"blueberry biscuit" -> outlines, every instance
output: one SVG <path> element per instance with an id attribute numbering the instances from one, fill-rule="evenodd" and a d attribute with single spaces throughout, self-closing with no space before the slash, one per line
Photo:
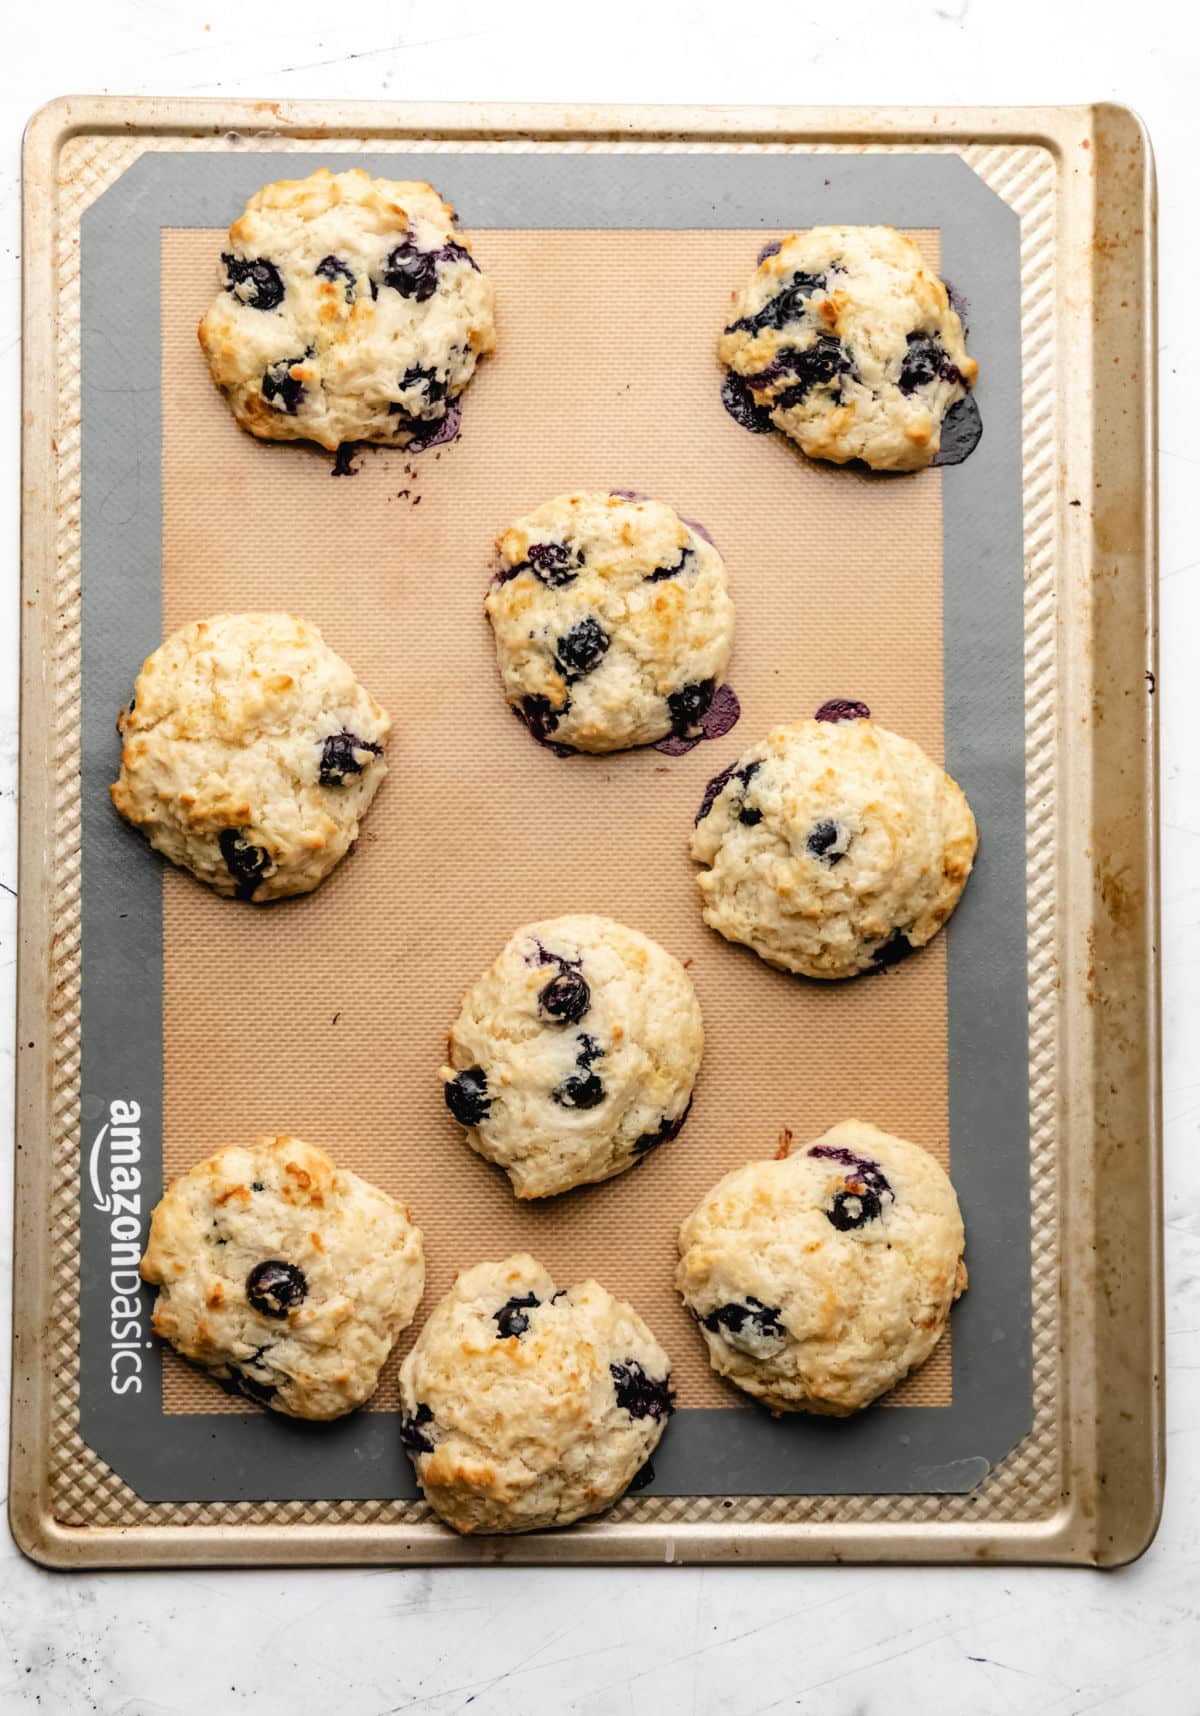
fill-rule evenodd
<path id="1" fill-rule="evenodd" d="M 561 1291 L 534 1258 L 520 1253 L 500 1263 L 482 1263 L 463 1273 L 430 1316 L 401 1369 L 401 1436 L 426 1499 L 443 1522 L 462 1533 L 527 1531 L 562 1525 L 604 1510 L 622 1494 L 657 1446 L 673 1407 L 668 1358 L 631 1306 L 615 1299 L 593 1279 Z"/>
<path id="2" fill-rule="evenodd" d="M 373 179 L 359 168 L 334 174 L 322 168 L 307 179 L 272 183 L 253 195 L 229 233 L 229 251 L 221 255 L 222 289 L 199 324 L 199 337 L 215 380 L 242 426 L 258 437 L 274 440 L 308 439 L 330 449 L 355 441 L 427 445 L 446 425 L 481 356 L 494 350 L 493 289 L 454 227 L 454 213 L 427 183 Z"/>
<path id="3" fill-rule="evenodd" d="M 260 1137 L 252 1148 L 228 1147 L 175 1180 L 153 1213 L 141 1275 L 160 1288 L 153 1317 L 154 1330 L 188 1358 L 275 1411 L 305 1419 L 330 1419 L 351 1411 L 370 1396 L 397 1335 L 411 1322 L 424 1287 L 423 1239 L 403 1205 L 350 1172 L 339 1170 L 325 1153 L 294 1137 Z"/>
<path id="4" fill-rule="evenodd" d="M 179 629 L 146 660 L 136 681 L 134 698 L 117 720 L 124 742 L 119 780 L 110 788 L 113 803 L 166 857 L 225 895 L 261 902 L 312 891 L 345 855 L 387 769 L 382 755 L 391 724 L 386 713 L 357 682 L 350 667 L 326 645 L 317 628 L 284 613 L 218 615 Z"/>
<path id="5" fill-rule="evenodd" d="M 499 567 L 484 605 L 493 628 L 505 696 L 538 737 L 588 752 L 608 752 L 693 732 L 707 711 L 729 661 L 734 615 L 721 556 L 708 538 L 662 502 L 594 491 L 556 497 L 512 525 L 498 540 Z"/>
<path id="6" fill-rule="evenodd" d="M 700 1009 L 690 978 L 678 961 L 648 937 L 604 917 L 582 914 L 533 923 L 517 931 L 491 967 L 467 993 L 449 1038 L 449 1065 L 442 1068 L 446 1103 L 477 1152 L 506 1169 L 518 1198 L 547 1197 L 579 1185 L 608 1179 L 643 1159 L 649 1152 L 678 1133 L 686 1118 L 705 1043 Z"/>
<path id="7" fill-rule="evenodd" d="M 839 979 L 888 966 L 934 937 L 956 906 L 973 864 L 978 839 L 974 819 L 962 790 L 916 744 L 872 723 L 866 705 L 838 700 L 822 706 L 816 718 L 778 727 L 709 784 L 691 841 L 692 857 L 707 868 L 698 877 L 705 921 L 729 940 L 746 944 L 773 966 L 814 978 Z"/>
<path id="8" fill-rule="evenodd" d="M 966 1288 L 963 1226 L 953 1186 L 937 1162 L 924 1149 L 863 1122 L 847 1121 L 782 1159 L 754 1162 L 724 1177 L 682 1224 L 677 1288 L 701 1328 L 714 1370 L 775 1411 L 802 1411 L 841 1416 L 857 1411 L 891 1388 L 929 1356 L 944 1331 L 951 1305 Z"/>
<path id="9" fill-rule="evenodd" d="M 754 277 L 737 298 L 734 316 L 719 342 L 719 357 L 732 371 L 747 407 L 789 436 L 810 457 L 841 463 L 858 458 L 878 470 L 911 471 L 925 468 L 939 451 L 943 418 L 975 385 L 979 366 L 966 352 L 962 325 L 942 281 L 928 270 L 914 241 L 889 227 L 824 227 L 798 232 L 764 252 Z"/>

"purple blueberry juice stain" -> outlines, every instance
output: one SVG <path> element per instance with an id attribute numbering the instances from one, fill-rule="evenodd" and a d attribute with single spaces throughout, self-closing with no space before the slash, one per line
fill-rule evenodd
<path id="1" fill-rule="evenodd" d="M 757 264 L 761 266 L 772 255 L 778 254 L 782 247 L 782 241 L 774 240 L 765 244 L 760 250 L 757 256 Z"/>
<path id="2" fill-rule="evenodd" d="M 714 539 L 705 526 L 697 520 L 686 518 L 681 517 L 681 522 L 690 530 L 711 546 L 716 547 Z"/>
<path id="3" fill-rule="evenodd" d="M 958 316 L 962 327 L 964 338 L 969 332 L 970 303 L 956 288 L 950 281 L 943 278 L 942 282 L 946 290 L 951 307 Z"/>
<path id="4" fill-rule="evenodd" d="M 707 782 L 700 806 L 694 818 L 694 825 L 697 825 L 709 815 L 716 800 L 735 773 L 738 764 L 734 762 Z"/>
<path id="5" fill-rule="evenodd" d="M 547 698 L 539 695 L 528 695 L 522 699 L 521 705 L 512 711 L 520 719 L 536 742 L 557 756 L 570 757 L 578 754 L 573 747 L 554 741 L 551 736 L 557 728 L 561 718 L 570 708 L 570 700 L 557 711 Z"/>
<path id="6" fill-rule="evenodd" d="M 632 1419 L 650 1418 L 657 1423 L 666 1420 L 674 1410 L 674 1397 L 670 1385 L 669 1376 L 657 1379 L 648 1376 L 640 1362 L 632 1359 L 623 1364 L 609 1364 L 618 1406 L 627 1411 Z"/>
<path id="7" fill-rule="evenodd" d="M 705 740 L 715 740 L 730 732 L 740 719 L 741 711 L 740 702 L 731 685 L 723 684 L 716 689 L 706 710 L 699 720 Z"/>
<path id="8" fill-rule="evenodd" d="M 724 408 L 740 427 L 752 433 L 761 434 L 773 433 L 775 428 L 771 415 L 771 408 L 757 403 L 745 379 L 730 369 L 722 381 L 721 398 Z"/>
<path id="9" fill-rule="evenodd" d="M 613 489 L 609 491 L 610 497 L 621 499 L 635 503 L 645 502 L 650 498 L 646 493 L 629 489 Z"/>
<path id="10" fill-rule="evenodd" d="M 656 742 L 653 748 L 661 754 L 671 757 L 685 756 L 701 742 L 701 736 L 690 737 L 679 734 L 672 734 Z"/>
<path id="11" fill-rule="evenodd" d="M 823 703 L 815 713 L 815 720 L 835 724 L 843 722 L 870 718 L 870 710 L 866 704 L 860 701 L 844 699 L 830 699 Z"/>
<path id="12" fill-rule="evenodd" d="M 947 412 L 942 423 L 939 451 L 935 454 L 931 462 L 934 467 L 946 467 L 960 464 L 974 451 L 982 436 L 983 430 L 982 420 L 974 394 L 970 393 L 954 403 Z"/>
<path id="13" fill-rule="evenodd" d="M 689 706 L 699 706 L 705 691 L 713 682 L 707 681 L 695 686 L 686 687 L 668 697 L 668 706 L 677 729 L 653 747 L 662 754 L 670 756 L 683 756 L 703 740 L 720 738 L 730 731 L 740 718 L 740 703 L 732 687 L 725 684 L 712 690 L 699 713 L 688 720 L 689 727 L 698 727 L 699 731 L 683 730 L 683 718 L 689 715 Z"/>
<path id="14" fill-rule="evenodd" d="M 334 477 L 351 476 L 357 474 L 359 468 L 352 463 L 355 454 L 361 450 L 363 443 L 353 442 L 340 443 L 336 451 L 330 474 Z"/>
<path id="15" fill-rule="evenodd" d="M 412 432 L 404 450 L 408 454 L 420 453 L 455 441 L 461 435 L 462 409 L 461 399 L 454 399 L 449 402 L 443 415 L 439 418 L 429 420 L 411 416 L 399 409 L 391 407 L 392 414 L 406 418 L 405 426 Z"/>

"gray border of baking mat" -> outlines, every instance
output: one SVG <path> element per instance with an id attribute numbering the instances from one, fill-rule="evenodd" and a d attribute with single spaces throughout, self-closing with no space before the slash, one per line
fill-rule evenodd
<path id="1" fill-rule="evenodd" d="M 658 1452 L 648 1495 L 963 1492 L 973 1489 L 1032 1425 L 1024 777 L 1023 565 L 1018 217 L 952 155 L 770 155 L 758 153 L 441 153 L 359 156 L 374 174 L 433 179 L 476 233 L 491 228 L 761 228 L 765 235 L 827 220 L 941 230 L 943 271 L 971 300 L 971 350 L 982 360 L 985 436 L 970 460 L 943 473 L 946 765 L 967 789 L 986 837 L 980 865 L 948 930 L 950 1114 L 954 1174 L 968 1224 L 971 1290 L 954 1315 L 952 1406 L 875 1408 L 843 1423 L 797 1416 L 779 1421 L 754 1408 L 680 1410 Z M 163 227 L 226 227 L 261 184 L 328 164 L 323 154 L 146 152 L 85 214 L 82 224 L 83 532 L 83 796 L 80 1411 L 83 1438 L 146 1501 L 373 1499 L 417 1494 L 392 1413 L 358 1413 L 333 1425 L 307 1426 L 258 1409 L 241 1414 L 164 1415 L 159 1352 L 149 1337 L 149 1292 L 114 1340 L 109 1259 L 111 1228 L 136 1203 L 140 1242 L 162 1184 L 162 861 L 112 811 L 107 790 L 120 756 L 113 724 L 140 661 L 161 642 L 161 411 L 160 246 Z M 124 1206 L 101 1210 L 109 1158 L 102 1129 L 116 1100 L 141 1105 L 141 1188 L 122 1175 Z M 137 1353 L 142 1391 L 112 1392 L 111 1380 L 133 1376 Z"/>

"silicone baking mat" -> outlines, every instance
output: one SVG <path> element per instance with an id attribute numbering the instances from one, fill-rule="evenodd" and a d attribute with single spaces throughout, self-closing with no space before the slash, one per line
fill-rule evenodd
<path id="1" fill-rule="evenodd" d="M 454 203 L 498 292 L 499 348 L 467 392 L 461 440 L 435 452 L 362 451 L 354 476 L 331 481 L 331 458 L 308 448 L 256 444 L 237 429 L 205 373 L 194 324 L 214 290 L 223 231 L 258 185 L 351 159 L 263 152 L 146 154 L 91 206 L 82 224 L 83 542 L 83 936 L 80 1431 L 143 1500 L 181 1502 L 404 1498 L 416 1493 L 396 1436 L 393 1365 L 373 1409 L 330 1427 L 300 1426 L 233 1401 L 149 1340 L 149 1294 L 118 1333 L 112 1302 L 163 1182 L 215 1147 L 279 1129 L 302 1135 L 406 1199 L 427 1236 L 426 1312 L 459 1266 L 525 1247 L 564 1281 L 592 1274 L 635 1303 L 670 1352 L 681 1407 L 656 1457 L 650 1497 L 969 1491 L 1032 1423 L 1024 782 L 1024 653 L 1020 411 L 1019 224 L 1005 204 L 953 156 L 489 155 L 448 151 L 352 157 L 384 176 L 428 178 Z M 953 1340 L 889 1402 L 847 1423 L 769 1419 L 718 1384 L 671 1288 L 677 1223 L 719 1174 L 852 1113 L 913 1137 L 951 1165 L 966 1217 L 971 1288 L 952 1317 Z M 395 718 L 388 776 L 355 852 L 316 895 L 264 909 L 218 899 L 160 862 L 107 804 L 120 750 L 111 725 L 142 657 L 179 623 L 225 609 L 285 607 L 315 621 Z M 878 977 L 834 987 L 789 980 L 702 926 L 686 841 L 705 780 L 775 722 L 810 713 L 830 695 L 864 698 L 879 719 L 943 756 L 975 806 L 983 841 L 978 869 L 948 930 L 927 952 Z M 540 1205 L 516 1204 L 502 1175 L 469 1152 L 443 1107 L 435 1072 L 461 991 L 522 921 L 572 909 L 603 911 L 646 930 L 691 965 L 709 1041 L 693 1116 L 679 1139 L 618 1180 Z M 502 704 L 481 606 L 495 533 L 525 508 L 573 487 L 635 488 L 670 501 L 708 527 L 726 558 L 738 619 L 731 679 L 743 706 L 737 730 L 682 757 L 559 758 L 536 746 Z M 764 237 L 825 220 L 905 226 L 968 301 L 985 436 L 966 465 L 899 479 L 823 467 L 738 428 L 721 408 L 714 339 Z M 137 1149 L 140 1192 L 119 1192 L 113 1170 Z"/>

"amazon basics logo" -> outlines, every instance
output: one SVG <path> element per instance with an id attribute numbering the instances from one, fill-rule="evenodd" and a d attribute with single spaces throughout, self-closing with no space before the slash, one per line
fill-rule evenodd
<path id="1" fill-rule="evenodd" d="M 144 1316 L 138 1267 L 142 1249 L 141 1109 L 137 1102 L 116 1100 L 110 1104 L 108 1119 L 95 1136 L 89 1151 L 87 1171 L 94 1209 L 108 1219 L 110 1386 L 114 1394 L 142 1393 L 143 1349 L 153 1344 L 145 1339 Z"/>

